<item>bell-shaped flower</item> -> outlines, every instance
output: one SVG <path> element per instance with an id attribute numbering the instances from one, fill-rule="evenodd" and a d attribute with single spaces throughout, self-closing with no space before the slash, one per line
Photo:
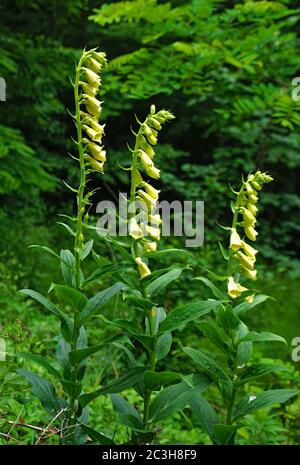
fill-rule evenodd
<path id="1" fill-rule="evenodd" d="M 242 273 L 247 277 L 253 280 L 256 280 L 257 278 L 257 270 L 250 270 L 250 269 L 246 267 L 242 267 Z"/>
<path id="2" fill-rule="evenodd" d="M 242 247 L 245 252 L 250 258 L 254 259 L 258 251 L 254 248 L 248 244 L 244 241 L 242 241 Z"/>
<path id="3" fill-rule="evenodd" d="M 145 201 L 148 206 L 151 212 L 153 210 L 155 206 L 157 201 L 151 196 L 147 193 L 140 189 L 140 190 L 137 191 L 138 196 L 139 196 Z"/>
<path id="4" fill-rule="evenodd" d="M 156 227 L 151 227 L 153 226 L 146 225 L 146 230 L 149 235 L 154 239 L 158 241 L 159 239 L 160 241 L 160 229 Z"/>
<path id="5" fill-rule="evenodd" d="M 242 244 L 241 238 L 237 232 L 236 228 L 232 228 L 231 232 L 230 241 L 230 248 L 235 251 L 239 250 L 241 248 Z"/>
<path id="6" fill-rule="evenodd" d="M 244 292 L 248 290 L 246 287 L 244 287 L 238 283 L 237 284 L 232 276 L 228 279 L 227 287 L 228 291 L 228 295 L 234 299 L 238 297 Z"/>
<path id="7" fill-rule="evenodd" d="M 243 266 L 252 270 L 254 269 L 255 259 L 255 255 L 254 258 L 251 258 L 247 255 L 240 251 L 239 251 L 236 256 L 238 257 L 240 261 Z"/>
<path id="8" fill-rule="evenodd" d="M 256 237 L 258 234 L 258 233 L 253 227 L 249 226 L 250 227 L 245 227 L 245 233 L 248 238 L 253 241 L 256 241 Z"/>
<path id="9" fill-rule="evenodd" d="M 136 256 L 135 261 L 138 267 L 138 269 L 140 276 L 141 279 L 151 274 L 151 272 L 147 265 L 143 262 L 141 257 L 137 257 Z"/>
<path id="10" fill-rule="evenodd" d="M 100 84 L 100 78 L 95 72 L 90 69 L 86 68 L 82 68 L 85 74 L 87 80 L 90 85 L 96 88 L 99 88 Z"/>
<path id="11" fill-rule="evenodd" d="M 134 217 L 129 220 L 128 229 L 129 235 L 135 239 L 135 240 L 139 239 L 143 237 L 143 232 L 138 223 L 135 217 Z"/>
<path id="12" fill-rule="evenodd" d="M 157 200 L 161 191 L 155 188 L 148 183 L 143 183 L 142 187 L 145 188 L 146 192 L 154 199 Z"/>
<path id="13" fill-rule="evenodd" d="M 87 160 L 95 171 L 103 172 L 103 162 L 98 161 L 93 158 L 94 157 L 88 156 L 86 158 Z"/>

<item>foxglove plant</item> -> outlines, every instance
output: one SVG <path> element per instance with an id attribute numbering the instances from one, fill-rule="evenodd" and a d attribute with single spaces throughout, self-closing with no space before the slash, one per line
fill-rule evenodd
<path id="1" fill-rule="evenodd" d="M 268 174 L 258 171 L 243 180 L 241 188 L 236 194 L 236 201 L 232 203 L 233 219 L 231 227 L 224 229 L 230 232 L 229 246 L 228 251 L 221 245 L 222 254 L 227 263 L 227 274 L 221 277 L 211 273 L 214 278 L 227 283 L 227 299 L 225 292 L 206 278 L 202 277 L 197 278 L 210 288 L 215 297 L 223 301 L 208 320 L 197 323 L 197 327 L 216 347 L 226 362 L 224 366 L 216 362 L 215 358 L 208 355 L 203 351 L 187 347 L 182 349 L 203 370 L 218 387 L 223 398 L 225 414 L 224 423 L 213 407 L 200 393 L 192 399 L 191 406 L 203 427 L 215 444 L 234 444 L 237 430 L 243 425 L 242 418 L 260 408 L 286 401 L 297 394 L 298 390 L 288 389 L 276 389 L 260 392 L 256 394 L 243 394 L 243 389 L 246 383 L 251 383 L 252 380 L 271 373 L 286 369 L 278 365 L 252 362 L 253 343 L 260 342 L 279 342 L 287 344 L 282 337 L 272 333 L 251 331 L 242 319 L 243 315 L 267 299 L 266 295 L 256 294 L 255 290 L 247 288 L 242 279 L 256 280 L 257 274 L 255 267 L 257 251 L 248 241 L 255 242 L 258 234 L 256 227 L 258 209 L 259 193 L 265 183 L 271 182 L 272 178 Z"/>
<path id="2" fill-rule="evenodd" d="M 71 114 L 76 127 L 77 137 L 74 141 L 77 149 L 77 156 L 71 156 L 79 163 L 80 180 L 78 189 L 65 184 L 76 196 L 77 206 L 77 214 L 74 218 L 64 215 L 71 224 L 61 223 L 74 239 L 74 250 L 61 250 L 60 254 L 44 246 L 39 246 L 59 259 L 64 280 L 64 285 L 52 284 L 49 291 L 54 297 L 50 299 L 31 289 L 22 289 L 22 293 L 34 299 L 59 318 L 61 325 L 61 336 L 57 352 L 57 366 L 53 366 L 44 357 L 27 353 L 20 353 L 16 355 L 42 366 L 59 384 L 64 396 L 58 398 L 54 384 L 36 374 L 23 369 L 19 370 L 31 384 L 35 395 L 40 399 L 43 406 L 52 415 L 52 420 L 60 423 L 61 442 L 65 443 L 84 442 L 87 417 L 87 410 L 80 405 L 87 357 L 101 349 L 102 344 L 87 349 L 87 340 L 84 325 L 99 309 L 105 302 L 120 290 L 120 285 L 104 291 L 89 299 L 84 293 L 85 279 L 81 265 L 93 248 L 93 240 L 85 241 L 85 231 L 88 224 L 90 203 L 93 192 L 86 191 L 86 183 L 91 172 L 103 172 L 106 155 L 102 145 L 102 138 L 104 134 L 104 125 L 98 124 L 101 111 L 101 103 L 97 98 L 100 85 L 100 73 L 106 62 L 105 54 L 94 49 L 89 51 L 84 51 L 76 67 L 75 80 L 72 84 L 74 89 L 75 115 Z M 90 278 L 89 283 L 94 281 Z"/>

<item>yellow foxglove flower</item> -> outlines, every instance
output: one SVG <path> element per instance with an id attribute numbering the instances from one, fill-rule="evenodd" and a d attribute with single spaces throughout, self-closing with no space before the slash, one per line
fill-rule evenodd
<path id="1" fill-rule="evenodd" d="M 249 302 L 247 303 L 252 303 L 254 299 L 255 295 L 250 295 L 246 297 L 245 296 L 245 301 Z"/>
<path id="2" fill-rule="evenodd" d="M 137 193 L 146 203 L 151 211 L 153 210 L 155 206 L 157 201 L 147 193 L 142 190 L 138 190 Z"/>
<path id="3" fill-rule="evenodd" d="M 96 117 L 99 118 L 101 110 L 101 102 L 95 98 L 90 96 L 86 94 L 83 94 L 84 102 L 88 111 L 91 115 Z"/>
<path id="4" fill-rule="evenodd" d="M 99 132 L 98 132 L 94 129 L 86 125 L 83 125 L 83 128 L 87 134 L 92 140 L 97 142 L 101 142 L 102 137 L 103 135 L 103 131 Z"/>
<path id="5" fill-rule="evenodd" d="M 102 63 L 101 63 L 93 58 L 89 58 L 87 65 L 87 67 L 93 71 L 98 74 L 102 68 Z"/>
<path id="6" fill-rule="evenodd" d="M 93 142 L 89 142 L 87 146 L 90 152 L 93 156 L 95 158 L 99 161 L 106 161 L 106 153 L 103 149 L 103 147 Z"/>
<path id="7" fill-rule="evenodd" d="M 152 134 L 148 136 L 147 135 L 147 139 L 149 143 L 153 146 L 155 146 L 157 143 L 157 138 Z"/>
<path id="8" fill-rule="evenodd" d="M 93 54 L 93 58 L 98 61 L 102 64 L 105 64 L 106 62 L 106 56 L 105 52 L 98 52 L 94 51 Z"/>
<path id="9" fill-rule="evenodd" d="M 92 97 L 96 97 L 99 88 L 98 87 L 94 87 L 87 83 L 80 81 L 80 84 L 82 88 L 84 93 L 91 96 Z"/>
<path id="10" fill-rule="evenodd" d="M 159 179 L 160 177 L 160 170 L 158 169 L 153 165 L 148 168 L 147 173 L 151 178 L 155 179 Z"/>
<path id="11" fill-rule="evenodd" d="M 143 151 L 144 151 L 152 160 L 155 155 L 154 149 L 151 147 L 143 136 L 141 136 L 140 141 L 140 146 Z"/>
<path id="12" fill-rule="evenodd" d="M 243 218 L 245 226 L 252 226 L 256 223 L 256 219 L 254 215 L 248 210 L 246 208 L 242 207 L 241 211 L 242 209 Z"/>
<path id="13" fill-rule="evenodd" d="M 141 257 L 136 257 L 135 260 L 136 264 L 137 264 L 140 276 L 141 279 L 151 274 L 151 272 L 147 265 L 143 262 Z"/>
<path id="14" fill-rule="evenodd" d="M 242 247 L 243 249 L 249 257 L 254 258 L 258 251 L 254 248 L 252 247 L 244 241 L 242 241 Z"/>
<path id="15" fill-rule="evenodd" d="M 139 150 L 139 154 L 141 161 L 142 165 L 146 172 L 149 168 L 154 166 L 154 164 L 152 160 L 145 151 L 141 150 Z"/>
<path id="16" fill-rule="evenodd" d="M 139 239 L 143 237 L 143 232 L 138 223 L 135 217 L 134 217 L 129 220 L 128 231 L 129 231 L 129 235 L 135 239 L 135 240 Z"/>
<path id="17" fill-rule="evenodd" d="M 234 299 L 238 297 L 244 292 L 248 290 L 247 288 L 242 286 L 238 283 L 235 282 L 233 276 L 229 277 L 228 282 L 227 289 L 228 287 L 228 295 Z"/>
<path id="18" fill-rule="evenodd" d="M 241 238 L 240 237 L 236 230 L 236 228 L 232 228 L 231 232 L 230 241 L 230 248 L 235 251 L 239 250 L 241 248 L 242 244 Z"/>
<path id="19" fill-rule="evenodd" d="M 88 161 L 91 165 L 94 170 L 101 172 L 103 172 L 103 162 L 98 161 L 93 158 L 94 157 L 87 156 L 87 159 Z"/>
<path id="20" fill-rule="evenodd" d="M 243 266 L 250 269 L 251 270 L 255 269 L 254 268 L 255 258 L 255 254 L 253 258 L 250 258 L 247 254 L 246 256 L 243 252 L 239 251 L 237 254 L 237 256 L 241 262 Z"/>
<path id="21" fill-rule="evenodd" d="M 148 123 L 152 126 L 157 130 L 161 130 L 162 128 L 161 124 L 160 123 L 157 119 L 154 118 L 156 117 L 151 117 L 148 121 Z"/>
<path id="22" fill-rule="evenodd" d="M 149 218 L 149 223 L 152 225 L 158 225 L 162 224 L 162 220 L 159 214 L 151 215 L 150 213 Z"/>
<path id="23" fill-rule="evenodd" d="M 155 188 L 149 184 L 147 183 L 143 183 L 142 187 L 144 187 L 146 191 L 153 199 L 157 200 L 161 191 Z"/>
<path id="24" fill-rule="evenodd" d="M 145 251 L 148 252 L 155 252 L 157 249 L 157 242 L 155 242 L 143 241 L 143 246 Z"/>
<path id="25" fill-rule="evenodd" d="M 146 226 L 146 230 L 149 235 L 154 239 L 158 241 L 159 239 L 160 241 L 160 229 L 158 228 L 147 225 Z"/>
<path id="26" fill-rule="evenodd" d="M 260 190 L 262 189 L 262 185 L 261 185 L 256 181 L 252 181 L 251 183 L 255 190 Z"/>
<path id="27" fill-rule="evenodd" d="M 258 232 L 252 227 L 250 226 L 245 228 L 245 233 L 248 238 L 253 241 L 256 241 L 256 237 L 258 234 Z"/>
<path id="28" fill-rule="evenodd" d="M 100 84 L 100 77 L 93 71 L 87 68 L 83 68 L 86 77 L 88 82 L 91 86 L 95 88 L 99 88 Z"/>
<path id="29" fill-rule="evenodd" d="M 253 194 L 249 195 L 249 201 L 252 203 L 256 204 L 258 201 L 258 196 L 256 194 Z"/>
<path id="30" fill-rule="evenodd" d="M 248 211 L 249 211 L 255 216 L 257 214 L 258 210 L 257 206 L 254 204 L 248 203 L 246 207 Z"/>
<path id="31" fill-rule="evenodd" d="M 253 280 L 256 280 L 257 278 L 257 270 L 251 270 L 248 268 L 244 268 L 243 266 L 242 270 L 243 274 L 247 277 Z"/>

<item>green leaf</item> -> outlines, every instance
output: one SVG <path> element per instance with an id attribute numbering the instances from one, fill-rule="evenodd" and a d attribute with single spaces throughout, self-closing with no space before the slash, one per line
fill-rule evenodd
<path id="1" fill-rule="evenodd" d="M 264 391 L 252 396 L 248 394 L 235 406 L 234 412 L 233 419 L 236 419 L 242 417 L 251 413 L 258 409 L 268 407 L 278 403 L 282 403 L 287 401 L 292 397 L 297 395 L 300 391 L 293 389 L 273 389 L 275 390 Z"/>
<path id="2" fill-rule="evenodd" d="M 116 248 L 123 258 L 129 262 L 130 262 L 136 266 L 135 260 L 134 259 L 132 255 L 127 251 L 126 246 L 126 245 L 115 239 L 111 236 L 103 238 L 106 240 L 106 241 L 113 244 L 114 248 Z"/>
<path id="3" fill-rule="evenodd" d="M 227 401 L 231 398 L 232 390 L 232 384 L 229 377 L 223 369 L 211 358 L 203 353 L 202 351 L 193 349 L 188 347 L 183 347 L 182 350 L 198 364 L 200 365 L 207 375 L 211 377 L 219 386 L 224 396 Z"/>
<path id="4" fill-rule="evenodd" d="M 81 251 L 80 252 L 80 260 L 82 261 L 89 255 L 92 250 L 94 241 L 91 239 L 84 245 L 84 249 Z"/>
<path id="5" fill-rule="evenodd" d="M 80 323 L 82 324 L 89 318 L 93 315 L 97 314 L 101 311 L 103 306 L 114 296 L 121 290 L 125 288 L 124 283 L 115 283 L 114 285 L 102 291 L 92 298 L 88 300 L 86 307 L 82 313 L 81 312 Z"/>
<path id="6" fill-rule="evenodd" d="M 58 298 L 62 301 L 64 305 L 69 305 L 74 311 L 80 312 L 84 309 L 88 301 L 87 297 L 81 292 L 73 287 L 70 287 L 66 285 L 61 285 L 53 284 L 52 286 Z"/>
<path id="7" fill-rule="evenodd" d="M 67 408 L 67 404 L 65 400 L 60 398 L 56 396 L 55 391 L 53 384 L 37 375 L 26 370 L 22 369 L 18 369 L 17 371 L 20 375 L 25 377 L 30 383 L 32 387 L 32 391 L 35 396 L 38 397 L 46 411 L 52 415 L 56 414 Z"/>
<path id="8" fill-rule="evenodd" d="M 284 338 L 278 335 L 271 333 L 267 332 L 263 332 L 259 333 L 254 331 L 252 331 L 245 335 L 236 342 L 240 343 L 248 341 L 251 342 L 281 342 L 287 345 L 287 343 Z"/>
<path id="9" fill-rule="evenodd" d="M 244 366 L 251 358 L 253 350 L 253 346 L 252 342 L 243 342 L 238 345 L 238 348 L 236 358 L 236 365 L 239 366 Z M 241 338 L 249 333 L 249 328 L 244 324 L 246 323 L 240 322 L 239 326 L 237 329 L 235 333 L 235 337 L 237 340 Z"/>
<path id="10" fill-rule="evenodd" d="M 248 382 L 252 379 L 258 378 L 259 377 L 264 376 L 270 373 L 282 371 L 290 371 L 286 367 L 279 365 L 266 364 L 262 363 L 257 363 L 259 364 L 254 364 L 246 368 L 241 377 L 239 381 L 239 383 L 244 383 Z"/>
<path id="11" fill-rule="evenodd" d="M 113 445 L 114 443 L 114 441 L 101 433 L 93 429 L 86 425 L 81 423 L 80 426 L 83 430 L 84 432 L 88 434 L 89 437 L 93 440 L 93 444 L 102 445 Z"/>
<path id="12" fill-rule="evenodd" d="M 192 253 L 187 251 L 188 250 L 181 249 L 171 248 L 173 249 L 158 250 L 160 251 L 146 253 L 145 256 L 147 258 L 155 258 L 153 259 L 160 258 L 158 259 L 168 257 L 174 255 L 175 255 L 176 260 L 178 257 L 189 258 L 193 258 L 194 260 L 194 256 Z"/>
<path id="13" fill-rule="evenodd" d="M 143 379 L 145 386 L 146 389 L 153 390 L 158 390 L 163 386 L 173 381 L 181 379 L 181 375 L 177 373 L 169 371 L 157 372 L 151 371 L 147 371 L 144 373 L 144 377 Z"/>
<path id="14" fill-rule="evenodd" d="M 145 369 L 144 367 L 136 367 L 129 371 L 124 375 L 112 381 L 106 385 L 104 387 L 90 393 L 81 395 L 79 399 L 80 404 L 83 409 L 87 405 L 93 400 L 101 395 L 117 393 L 121 392 L 130 388 L 134 386 L 139 383 L 142 379 Z"/>
<path id="15" fill-rule="evenodd" d="M 234 356 L 234 352 L 227 342 L 224 341 L 221 336 L 221 331 L 214 322 L 204 321 L 202 321 L 196 324 L 196 325 L 204 335 L 210 339 L 217 347 L 225 353 L 230 356 Z"/>
<path id="16" fill-rule="evenodd" d="M 29 289 L 21 289 L 19 292 L 30 297 L 38 302 L 46 308 L 51 312 L 60 318 L 64 320 L 68 320 L 68 316 L 63 312 L 53 303 L 48 299 L 41 294 L 33 290 Z"/>
<path id="17" fill-rule="evenodd" d="M 176 329 L 182 325 L 195 320 L 208 313 L 219 306 L 222 303 L 219 301 L 209 300 L 207 301 L 198 301 L 187 304 L 182 305 L 177 307 L 168 314 L 166 318 L 161 324 L 159 328 L 159 334 L 166 332 L 172 331 Z"/>
<path id="18" fill-rule="evenodd" d="M 225 332 L 229 335 L 240 326 L 240 321 L 236 314 L 234 312 L 231 306 L 227 305 L 228 306 L 221 306 L 217 309 L 216 316 L 216 320 L 218 325 L 225 330 Z"/>
<path id="19" fill-rule="evenodd" d="M 112 325 L 122 329 L 126 332 L 135 337 L 147 350 L 151 351 L 153 348 L 153 337 L 149 335 L 144 335 L 146 334 L 142 333 L 140 328 L 136 322 L 135 321 L 123 320 L 109 320 L 102 315 L 100 315 L 101 320 L 108 324 Z"/>
<path id="20" fill-rule="evenodd" d="M 254 300 L 250 303 L 246 301 L 238 305 L 233 309 L 236 314 L 238 315 L 242 315 L 244 314 L 255 307 L 256 306 L 266 301 L 266 300 L 271 298 L 270 296 L 264 295 L 257 295 L 252 299 Z"/>
<path id="21" fill-rule="evenodd" d="M 122 336 L 118 335 L 117 335 L 110 338 L 106 342 L 94 345 L 94 346 L 84 348 L 70 351 L 69 356 L 71 363 L 75 363 L 73 362 L 79 363 L 91 355 L 96 353 L 100 351 L 112 343 L 122 338 Z"/>
<path id="22" fill-rule="evenodd" d="M 142 310 L 146 312 L 149 312 L 152 308 L 155 305 L 148 299 L 147 299 L 130 295 L 128 296 L 126 296 L 126 301 L 132 304 L 137 308 Z"/>
<path id="23" fill-rule="evenodd" d="M 17 352 L 15 355 L 18 357 L 22 358 L 22 359 L 31 361 L 41 366 L 47 370 L 49 374 L 51 374 L 56 378 L 60 380 L 61 376 L 59 372 L 43 357 L 39 355 L 35 355 L 30 353 L 22 352 Z"/>
<path id="24" fill-rule="evenodd" d="M 159 293 L 172 282 L 177 279 L 179 278 L 182 273 L 183 269 L 181 268 L 174 268 L 156 279 L 152 282 L 146 287 L 146 291 L 147 295 L 155 295 Z"/>
<path id="25" fill-rule="evenodd" d="M 159 335 L 156 340 L 155 345 L 155 350 L 156 358 L 157 360 L 161 360 L 166 357 L 169 353 L 171 348 L 172 342 L 172 335 L 170 332 L 166 332 L 166 333 Z"/>
<path id="26" fill-rule="evenodd" d="M 84 284 L 84 286 L 93 282 L 96 280 L 98 281 L 101 279 L 109 277 L 114 275 L 118 275 L 122 270 L 128 270 L 128 264 L 110 264 L 102 266 L 94 271 L 89 277 L 85 279 Z"/>
<path id="27" fill-rule="evenodd" d="M 214 296 L 218 299 L 223 300 L 227 300 L 227 296 L 222 292 L 208 279 L 204 277 L 197 277 L 193 279 L 197 280 L 202 281 L 212 292 Z"/>
<path id="28" fill-rule="evenodd" d="M 114 409 L 118 415 L 117 422 L 136 430 L 140 431 L 144 430 L 143 426 L 143 422 L 142 418 L 135 408 L 127 401 L 120 396 L 116 394 L 112 394 L 110 395 L 112 403 Z"/>
<path id="29" fill-rule="evenodd" d="M 63 222 L 58 222 L 56 223 L 62 226 L 63 226 L 74 238 L 76 234 L 75 233 L 71 227 L 67 224 Z"/>
<path id="30" fill-rule="evenodd" d="M 73 254 L 68 250 L 61 250 L 60 254 L 61 262 L 61 268 L 63 277 L 66 284 L 71 287 L 75 287 L 75 258 Z"/>
<path id="31" fill-rule="evenodd" d="M 218 423 L 219 419 L 214 409 L 204 397 L 198 392 L 193 398 L 190 403 L 193 413 L 196 416 L 204 430 L 212 439 L 213 433 L 213 426 Z"/>
<path id="32" fill-rule="evenodd" d="M 154 399 L 150 405 L 149 415 L 151 421 L 156 422 L 161 420 L 184 408 L 193 398 L 196 394 L 198 392 L 205 389 L 209 385 L 210 381 L 206 378 L 203 378 L 203 383 L 195 387 L 188 385 L 184 380 L 180 383 L 173 385 L 163 389 Z"/>
<path id="33" fill-rule="evenodd" d="M 236 431 L 242 426 L 238 425 L 232 425 L 216 424 L 213 426 L 213 430 L 212 434 L 214 439 L 214 443 L 218 445 L 233 445 L 236 433 Z"/>

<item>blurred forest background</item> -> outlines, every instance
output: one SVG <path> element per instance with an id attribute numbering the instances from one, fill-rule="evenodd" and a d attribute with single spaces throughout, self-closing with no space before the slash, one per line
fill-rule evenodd
<path id="1" fill-rule="evenodd" d="M 118 165 L 128 166 L 129 154 L 127 146 L 133 139 L 129 128 L 135 124 L 134 113 L 142 119 L 152 103 L 175 112 L 176 119 L 162 134 L 157 152 L 161 176 L 162 199 L 205 200 L 205 244 L 199 249 L 192 250 L 204 268 L 216 270 L 223 266 L 218 245 L 225 233 L 216 223 L 228 224 L 230 216 L 229 202 L 233 196 L 228 185 L 238 186 L 242 175 L 257 168 L 269 172 L 275 179 L 261 196 L 261 204 L 258 247 L 260 251 L 259 272 L 264 278 L 258 287 L 278 300 L 266 304 L 251 317 L 257 326 L 282 334 L 290 344 L 294 336 L 300 336 L 300 240 L 300 102 L 292 99 L 292 79 L 300 74 L 300 9 L 297 0 L 261 1 L 184 0 L 160 1 L 153 0 L 111 1 L 89 0 L 0 0 L 0 74 L 7 82 L 7 101 L 0 104 L 0 336 L 5 337 L 10 351 L 24 349 L 42 353 L 56 332 L 50 325 L 51 319 L 17 293 L 17 289 L 27 287 L 46 292 L 57 273 L 55 259 L 34 249 L 27 249 L 30 244 L 48 245 L 57 250 L 68 247 L 69 237 L 57 223 L 59 213 L 71 213 L 74 208 L 73 197 L 65 188 L 62 179 L 72 185 L 78 182 L 77 166 L 67 153 L 72 151 L 73 122 L 65 109 L 73 110 L 73 95 L 69 80 L 82 49 L 100 46 L 107 54 L 109 62 L 103 76 L 102 98 L 106 125 L 105 145 L 108 155 L 105 177 L 94 178 L 94 187 L 100 187 L 93 204 L 128 190 L 127 175 Z M 207 294 L 199 282 L 182 281 L 180 288 L 174 285 L 165 297 L 170 302 Z M 274 345 L 273 356 L 283 359 L 294 371 L 300 367 L 291 361 L 291 347 L 286 352 Z M 260 423 L 271 421 L 267 416 L 253 420 L 253 434 L 263 434 Z M 9 397 L 10 409 L 17 415 L 20 411 L 19 398 Z M 284 426 L 275 420 L 270 430 L 281 437 Z M 300 405 L 297 412 L 285 412 L 285 421 L 294 421 L 300 411 Z M 179 238 L 165 238 L 166 246 L 182 245 Z M 7 400 L 1 400 L 0 410 L 7 408 Z M 270 433 L 268 441 L 281 442 Z M 101 251 L 101 238 L 95 238 Z M 173 423 L 168 434 L 172 437 Z"/>

